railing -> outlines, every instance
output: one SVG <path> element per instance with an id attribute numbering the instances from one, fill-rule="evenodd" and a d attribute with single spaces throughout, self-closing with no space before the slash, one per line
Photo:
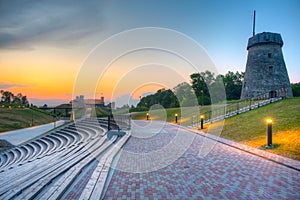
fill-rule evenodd
<path id="1" fill-rule="evenodd" d="M 130 130 L 131 128 L 131 118 L 129 114 L 113 114 L 115 115 L 108 116 L 107 120 L 108 124 L 108 130 L 116 129 L 119 130 Z"/>
<path id="2" fill-rule="evenodd" d="M 263 94 L 256 98 L 251 98 L 243 100 L 238 101 L 234 103 L 230 104 L 219 105 L 216 109 L 212 108 L 212 110 L 202 113 L 201 114 L 204 118 L 203 123 L 212 123 L 218 121 L 249 111 L 260 107 L 271 103 L 282 99 L 286 98 L 286 96 L 274 97 L 267 93 L 268 94 Z M 196 127 L 200 125 L 200 124 L 199 116 L 195 121 L 193 118 L 190 127 Z M 278 92 L 277 95 L 280 94 L 282 95 L 287 93 L 282 93 Z"/>

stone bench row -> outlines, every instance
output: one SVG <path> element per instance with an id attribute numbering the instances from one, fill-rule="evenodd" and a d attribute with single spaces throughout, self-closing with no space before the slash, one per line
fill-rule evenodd
<path id="1" fill-rule="evenodd" d="M 80 121 L 69 125 L 35 139 L 25 144 L 16 147 L 5 152 L 1 156 L 0 187 L 0 199 L 31 199 L 35 198 L 42 199 L 56 199 L 61 197 L 86 166 L 89 166 L 91 162 L 98 158 L 110 163 L 112 159 L 108 159 L 107 153 L 117 152 L 109 150 L 112 146 L 113 142 L 117 142 L 118 136 L 113 136 L 110 140 L 105 136 L 106 130 L 99 126 L 99 120 L 89 120 Z M 100 121 L 100 125 L 106 127 L 106 121 Z M 127 137 L 123 136 L 122 141 Z"/>
<path id="2" fill-rule="evenodd" d="M 96 150 L 95 151 L 91 151 L 89 156 L 82 162 L 79 163 L 70 170 L 67 171 L 55 184 L 51 185 L 43 195 L 38 198 L 41 199 L 61 199 L 65 192 L 72 183 L 79 175 L 81 173 L 82 169 L 88 165 L 96 158 L 103 156 L 104 152 L 111 147 L 113 143 L 117 140 L 117 136 L 114 137 L 110 139 L 112 140 L 107 140 L 104 145 L 103 145 Z"/>
<path id="3" fill-rule="evenodd" d="M 82 193 L 80 197 L 80 199 L 101 199 L 104 194 L 104 189 L 108 175 L 112 162 L 114 158 L 122 147 L 127 141 L 130 137 L 131 136 L 130 132 L 127 132 L 118 142 L 115 146 L 114 146 L 107 152 L 105 154 L 100 160 L 87 184 Z"/>
<path id="4" fill-rule="evenodd" d="M 24 162 L 30 161 L 33 159 L 40 158 L 56 152 L 56 151 L 60 151 L 73 145 L 84 142 L 97 137 L 102 136 L 105 131 L 98 126 L 89 124 L 84 122 L 77 123 L 76 126 L 73 124 L 41 137 L 24 145 L 18 146 L 12 149 L 8 150 L 0 155 L 0 170 L 3 170 L 13 166 L 15 164 L 21 164 Z"/>
<path id="5" fill-rule="evenodd" d="M 19 171 L 18 176 L 12 177 L 6 183 L 0 184 L 0 194 L 2 199 L 18 198 L 19 199 L 29 199 L 34 198 L 40 194 L 44 194 L 43 195 L 42 199 L 46 199 L 50 198 L 50 197 L 54 199 L 59 198 L 70 184 L 77 176 L 81 171 L 83 167 L 87 165 L 94 159 L 106 150 L 116 139 L 116 137 L 113 138 L 113 141 L 108 141 L 105 137 L 101 137 L 89 142 L 89 143 L 79 149 L 74 149 L 70 152 L 63 156 L 52 158 L 52 163 L 38 162 L 39 168 L 33 168 L 30 170 L 26 169 L 26 175 L 22 175 Z M 45 186 L 49 187 L 49 185 L 53 185 L 45 192 L 41 192 L 45 187 Z M 55 182 L 52 184 L 50 183 Z"/>
<path id="6" fill-rule="evenodd" d="M 83 152 L 85 152 L 86 148 L 90 148 L 93 143 L 89 143 L 92 144 L 85 147 L 80 147 L 72 149 L 72 151 L 67 151 L 63 153 L 58 152 L 58 153 L 51 155 L 45 159 L 36 160 L 31 163 L 26 163 L 26 165 L 17 168 L 14 170 L 18 173 L 13 174 L 5 173 L 6 179 L 1 181 L 0 190 L 0 199 L 12 198 L 25 188 L 33 185 L 37 181 L 49 177 L 53 172 L 61 171 L 57 169 L 63 169 L 68 163 L 70 164 L 74 163 L 72 161 L 79 153 L 84 156 Z"/>

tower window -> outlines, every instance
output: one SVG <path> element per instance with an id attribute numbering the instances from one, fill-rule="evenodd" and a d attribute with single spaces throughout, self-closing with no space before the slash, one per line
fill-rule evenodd
<path id="1" fill-rule="evenodd" d="M 272 54 L 270 53 L 268 53 L 268 58 L 271 58 L 272 56 Z"/>

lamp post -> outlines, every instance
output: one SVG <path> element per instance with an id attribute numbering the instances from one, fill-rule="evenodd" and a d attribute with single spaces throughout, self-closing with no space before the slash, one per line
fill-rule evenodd
<path id="1" fill-rule="evenodd" d="M 111 114 L 109 114 L 108 117 L 108 131 L 112 130 L 111 129 Z"/>
<path id="2" fill-rule="evenodd" d="M 201 129 L 203 129 L 203 127 L 204 115 L 200 115 L 200 116 Z"/>
<path id="3" fill-rule="evenodd" d="M 178 121 L 178 114 L 176 112 L 175 117 L 175 122 L 177 125 Z"/>
<path id="4" fill-rule="evenodd" d="M 149 113 L 147 111 L 146 115 L 146 119 L 149 120 Z"/>
<path id="5" fill-rule="evenodd" d="M 267 137 L 268 135 L 267 140 L 267 148 L 271 148 L 272 146 L 272 125 L 273 121 L 272 119 L 268 119 L 266 120 L 267 124 L 267 128 L 268 126 L 267 131 Z"/>

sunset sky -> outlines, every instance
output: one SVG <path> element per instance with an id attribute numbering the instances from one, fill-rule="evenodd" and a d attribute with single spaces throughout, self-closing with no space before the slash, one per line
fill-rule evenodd
<path id="1" fill-rule="evenodd" d="M 125 0 L 100 1 L 96 0 L 86 1 L 73 0 L 37 1 L 0 0 L 0 89 L 8 90 L 16 93 L 20 92 L 28 96 L 31 102 L 37 104 L 47 103 L 51 105 L 71 101 L 75 81 L 86 58 L 97 45 L 113 35 L 129 29 L 147 27 L 158 27 L 170 29 L 183 33 L 194 40 L 202 46 L 210 57 L 220 73 L 225 73 L 229 70 L 234 71 L 244 71 L 247 57 L 246 49 L 248 38 L 252 36 L 252 30 L 253 10 L 256 9 L 256 33 L 265 32 L 273 32 L 280 33 L 284 41 L 283 52 L 291 83 L 300 82 L 300 64 L 299 60 L 300 30 L 300 1 L 296 0 L 281 1 L 277 0 L 266 1 L 262 0 L 240 1 L 236 0 L 222 1 L 215 0 L 209 1 L 179 1 L 159 0 L 155 1 Z M 149 67 L 143 66 L 129 74 L 127 79 L 134 80 L 132 86 L 125 80 L 120 82 L 121 74 L 120 70 L 130 70 L 124 66 L 131 66 L 135 63 L 142 66 L 142 62 L 138 62 L 129 56 L 116 62 L 117 68 L 108 70 L 106 77 L 98 81 L 100 85 L 95 92 L 98 98 L 102 93 L 108 101 L 130 95 L 136 98 L 147 92 L 153 92 L 158 88 L 182 82 L 176 73 L 172 74 L 158 65 L 152 68 L 159 67 L 161 74 L 168 74 L 172 83 L 154 84 L 158 81 L 152 80 L 153 84 L 145 84 L 136 77 L 143 78 L 146 73 L 150 77 Z M 149 52 L 148 56 L 162 60 L 159 56 Z M 120 81 L 118 88 L 112 83 L 114 78 Z M 157 74 L 154 76 L 163 79 Z"/>

